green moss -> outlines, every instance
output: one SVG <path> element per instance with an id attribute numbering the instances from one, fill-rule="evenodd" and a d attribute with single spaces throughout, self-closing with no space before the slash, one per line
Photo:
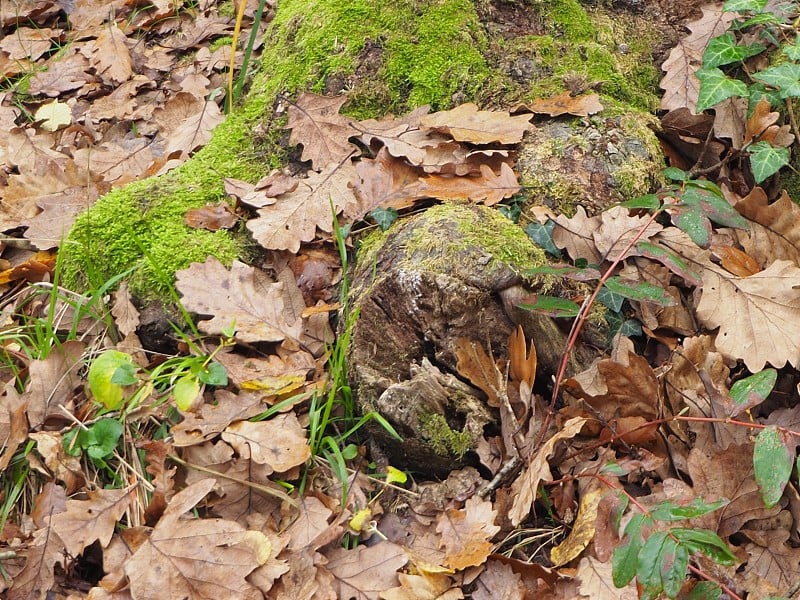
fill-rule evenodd
<path id="1" fill-rule="evenodd" d="M 221 47 L 230 46 L 233 40 L 233 37 L 222 37 L 216 39 L 212 41 L 209 47 L 209 51 L 213 52 Z"/>
<path id="2" fill-rule="evenodd" d="M 471 434 L 467 431 L 457 431 L 452 429 L 443 415 L 439 414 L 431 414 L 420 420 L 420 433 L 434 451 L 441 456 L 450 455 L 458 459 L 462 458 L 472 447 L 474 443 Z"/>
<path id="3" fill-rule="evenodd" d="M 245 252 L 249 244 L 245 236 L 188 229 L 182 222 L 186 209 L 223 200 L 223 176 L 255 182 L 272 168 L 285 164 L 286 150 L 280 146 L 281 120 L 272 120 L 273 106 L 279 94 L 294 96 L 299 90 L 327 91 L 338 80 L 351 97 L 347 113 L 359 118 L 380 116 L 388 111 L 405 112 L 424 102 L 442 108 L 450 105 L 452 95 L 459 91 L 470 93 L 485 79 L 486 68 L 480 50 L 484 42 L 476 13 L 468 0 L 408 0 L 395 3 L 367 0 L 342 3 L 337 0 L 281 0 L 268 33 L 260 68 L 246 101 L 215 130 L 211 143 L 185 164 L 169 174 L 114 191 L 102 198 L 88 213 L 79 218 L 63 251 L 66 285 L 80 287 L 95 284 L 133 267 L 132 290 L 138 297 L 166 299 L 169 282 L 155 276 L 158 269 L 171 278 L 175 270 L 187 267 L 193 261 L 203 261 L 210 253 L 229 265 L 233 258 Z M 359 85 L 355 87 L 351 76 L 360 69 L 375 73 L 374 78 L 358 78 Z M 259 141 L 252 136 L 259 123 L 268 123 L 266 135 Z M 378 69 L 360 64 L 368 60 L 379 61 Z"/>

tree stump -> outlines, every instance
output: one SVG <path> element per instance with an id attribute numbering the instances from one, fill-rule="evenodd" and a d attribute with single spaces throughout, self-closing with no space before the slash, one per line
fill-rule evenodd
<path id="1" fill-rule="evenodd" d="M 509 334 L 521 323 L 528 338 L 536 344 L 540 368 L 539 380 L 549 380 L 563 353 L 565 335 L 552 320 L 517 308 L 516 304 L 533 290 L 523 277 L 524 270 L 545 263 L 545 257 L 519 227 L 492 208 L 444 204 L 398 222 L 385 234 L 374 234 L 364 242 L 358 253 L 351 294 L 353 322 L 348 353 L 348 369 L 361 413 L 376 412 L 389 421 L 404 439 L 402 443 L 392 440 L 377 424 L 370 430 L 392 465 L 439 476 L 470 462 L 476 442 L 486 432 L 499 430 L 498 410 L 488 407 L 485 395 L 458 373 L 456 347 L 463 338 L 479 343 L 496 358 L 506 358 Z"/>

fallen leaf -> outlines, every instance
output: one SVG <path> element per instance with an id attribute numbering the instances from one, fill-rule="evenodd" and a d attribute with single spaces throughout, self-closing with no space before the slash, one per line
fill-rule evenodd
<path id="1" fill-rule="evenodd" d="M 465 103 L 451 110 L 426 115 L 420 118 L 421 127 L 449 134 L 457 141 L 462 141 L 477 144 L 489 144 L 495 142 L 503 144 L 515 144 L 520 142 L 524 134 L 532 129 L 529 115 L 510 116 L 507 111 L 481 111 L 475 104 Z"/>
<path id="2" fill-rule="evenodd" d="M 247 531 L 237 523 L 221 519 L 201 519 L 181 518 L 182 514 L 189 510 L 212 490 L 214 479 L 205 479 L 188 487 L 174 496 L 161 519 L 147 539 L 124 566 L 124 570 L 129 579 L 131 596 L 135 600 L 148 600 L 163 596 L 164 590 L 169 590 L 169 596 L 215 600 L 222 598 L 240 598 L 244 600 L 259 600 L 264 596 L 246 580 L 247 575 L 259 566 L 259 560 L 253 551 L 245 542 Z"/>
<path id="3" fill-rule="evenodd" d="M 464 596 L 460 589 L 453 588 L 453 582 L 447 574 L 422 572 L 419 576 L 403 573 L 399 573 L 400 586 L 381 592 L 380 596 L 381 600 L 461 600 Z M 477 597 L 473 593 L 473 598 Z"/>
<path id="4" fill-rule="evenodd" d="M 302 319 L 291 311 L 287 313 L 288 309 L 284 283 L 270 281 L 265 274 L 236 260 L 228 271 L 215 257 L 209 257 L 205 263 L 194 263 L 187 269 L 178 272 L 176 276 L 176 288 L 181 292 L 186 309 L 204 315 L 212 315 L 213 319 L 200 321 L 198 327 L 209 334 L 222 334 L 223 330 L 235 325 L 237 339 L 244 342 L 272 341 L 276 342 L 288 339 L 299 340 L 302 334 Z M 215 282 L 216 287 L 209 287 L 209 282 Z"/>
<path id="5" fill-rule="evenodd" d="M 461 570 L 471 566 L 476 566 L 484 563 L 491 551 L 492 545 L 491 540 L 501 528 L 493 523 L 497 515 L 490 501 L 485 501 L 475 496 L 466 501 L 463 509 L 447 509 L 437 517 L 436 531 L 442 535 L 440 545 L 445 551 L 445 564 L 454 570 Z"/>
<path id="6" fill-rule="evenodd" d="M 327 570 L 333 575 L 338 598 L 344 598 L 360 600 L 377 600 L 381 593 L 397 585 L 398 580 L 397 571 L 409 561 L 402 547 L 389 542 L 382 542 L 372 546 L 359 545 L 354 549 L 336 548 L 328 553 Z"/>
<path id="7" fill-rule="evenodd" d="M 184 221 L 187 226 L 194 228 L 202 228 L 211 231 L 217 231 L 221 229 L 230 229 L 237 223 L 239 218 L 230 208 L 227 204 L 223 203 L 218 205 L 208 205 L 198 208 L 189 209 L 184 216 Z"/>
<path id="8" fill-rule="evenodd" d="M 608 491 L 604 489 L 596 488 L 582 495 L 577 516 L 567 537 L 550 551 L 553 567 L 561 567 L 579 556 L 595 536 L 595 525 L 597 518 L 599 502 Z"/>
<path id="9" fill-rule="evenodd" d="M 782 367 L 788 362 L 793 366 L 800 366 L 800 347 L 796 342 L 800 337 L 800 268 L 788 261 L 778 259 L 766 269 L 748 277 L 736 277 L 719 268 L 710 265 L 704 270 L 703 277 L 702 295 L 696 311 L 699 319 L 709 329 L 719 328 L 716 339 L 716 346 L 719 351 L 728 356 L 743 360 L 750 371 L 756 373 L 769 363 L 776 367 Z"/>
<path id="10" fill-rule="evenodd" d="M 128 509 L 135 496 L 135 486 L 121 489 L 101 489 L 89 491 L 86 500 L 66 500 L 66 511 L 55 515 L 50 520 L 50 525 L 62 540 L 69 554 L 76 557 L 82 554 L 85 548 L 97 540 L 104 549 L 109 543 L 117 524 Z"/>
<path id="11" fill-rule="evenodd" d="M 289 143 L 303 145 L 302 161 L 311 161 L 313 169 L 320 171 L 332 164 L 339 165 L 355 152 L 357 148 L 347 140 L 358 133 L 351 120 L 339 114 L 339 110 L 346 100 L 348 96 L 326 97 L 307 92 L 303 92 L 294 103 L 289 103 L 287 128 L 292 130 Z"/>
<path id="12" fill-rule="evenodd" d="M 484 571 L 478 579 L 476 588 L 472 595 L 473 600 L 493 600 L 497 599 L 510 600 L 524 600 L 525 596 L 525 586 L 522 581 L 521 575 L 515 572 L 512 567 L 497 560 L 489 560 Z"/>
<path id="13" fill-rule="evenodd" d="M 614 585 L 612 577 L 612 565 L 611 561 L 603 563 L 593 557 L 583 557 L 578 565 L 576 576 L 580 582 L 579 590 L 581 595 L 592 600 L 637 600 L 639 596 L 635 582 L 631 581 L 624 587 L 620 589 Z"/>
<path id="14" fill-rule="evenodd" d="M 603 107 L 599 100 L 599 95 L 594 93 L 590 94 L 574 95 L 567 90 L 550 98 L 538 99 L 516 107 L 510 112 L 517 113 L 524 111 L 541 114 L 547 114 L 552 117 L 568 114 L 578 116 L 587 116 L 602 111 Z"/>
<path id="15" fill-rule="evenodd" d="M 233 446 L 239 454 L 260 464 L 265 464 L 280 473 L 305 463 L 311 457 L 311 451 L 307 441 L 305 430 L 301 427 L 294 413 L 276 415 L 272 419 L 257 422 L 241 421 L 228 426 L 222 434 L 222 438 Z"/>

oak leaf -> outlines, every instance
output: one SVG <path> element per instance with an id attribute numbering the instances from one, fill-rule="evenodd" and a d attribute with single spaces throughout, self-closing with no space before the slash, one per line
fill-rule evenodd
<path id="1" fill-rule="evenodd" d="M 580 417 L 574 417 L 567 421 L 559 432 L 547 440 L 536 452 L 523 472 L 512 484 L 513 503 L 508 515 L 513 527 L 519 525 L 528 515 L 533 505 L 541 481 L 549 481 L 553 479 L 548 462 L 549 456 L 554 452 L 556 444 L 562 440 L 572 438 L 578 434 L 588 419 Z"/>
<path id="2" fill-rule="evenodd" d="M 796 227 L 800 219 L 800 208 L 785 191 L 775 202 L 770 203 L 766 194 L 762 188 L 756 187 L 746 197 L 735 204 L 736 210 L 751 221 L 749 233 L 737 231 L 737 236 L 748 255 L 752 256 L 763 267 L 775 260 L 790 260 L 800 267 L 800 227 Z"/>
<path id="3" fill-rule="evenodd" d="M 697 317 L 709 329 L 720 328 L 716 338 L 716 348 L 727 356 L 743 360 L 748 369 L 754 373 L 760 371 L 767 362 L 779 368 L 788 362 L 794 367 L 800 366 L 800 347 L 797 342 L 800 337 L 800 268 L 788 261 L 778 260 L 762 271 L 748 277 L 735 277 L 719 267 L 709 263 L 703 273 L 702 297 L 697 307 Z"/>
<path id="4" fill-rule="evenodd" d="M 32 541 L 25 550 L 21 553 L 26 560 L 23 570 L 14 577 L 13 584 L 5 597 L 9 600 L 26 600 L 46 598 L 54 583 L 54 568 L 56 563 L 66 566 L 66 554 L 62 540 L 48 528 L 41 528 L 35 533 Z"/>
<path id="5" fill-rule="evenodd" d="M 472 566 L 476 566 L 484 563 L 491 552 L 492 544 L 490 540 L 501 528 L 493 523 L 498 513 L 493 509 L 491 501 L 485 501 L 475 496 L 467 500 L 463 509 L 447 509 L 438 516 L 436 530 L 442 537 L 440 544 L 445 550 L 445 557 L 446 565 L 455 570 L 460 570 Z"/>
<path id="6" fill-rule="evenodd" d="M 222 434 L 222 439 L 231 444 L 240 456 L 247 457 L 260 464 L 266 464 L 277 472 L 284 472 L 304 463 L 312 456 L 304 431 L 293 412 L 276 416 L 269 420 L 256 422 L 240 421 L 229 426 Z"/>
<path id="7" fill-rule="evenodd" d="M 66 511 L 55 515 L 50 520 L 50 525 L 62 540 L 69 554 L 73 556 L 79 556 L 84 549 L 95 541 L 99 541 L 102 547 L 106 547 L 110 541 L 117 523 L 128 509 L 135 495 L 135 486 L 122 489 L 100 489 L 88 492 L 88 500 L 67 500 Z"/>
<path id="8" fill-rule="evenodd" d="M 533 128 L 530 122 L 530 115 L 511 116 L 505 111 L 481 111 L 475 104 L 467 103 L 448 111 L 439 112 L 421 117 L 420 122 L 421 127 L 449 134 L 454 140 L 478 144 L 489 144 L 495 142 L 503 144 L 515 144 L 520 142 L 524 134 Z"/>
<path id="9" fill-rule="evenodd" d="M 258 217 L 247 222 L 247 226 L 258 243 L 267 249 L 288 250 L 294 254 L 298 251 L 302 242 L 309 242 L 315 238 L 317 229 L 329 233 L 333 230 L 334 212 L 338 214 L 348 203 L 355 202 L 350 184 L 354 177 L 354 167 L 349 160 L 342 164 L 330 164 L 320 173 L 311 172 L 306 179 L 300 180 L 296 189 L 281 195 L 275 203 L 258 210 Z"/>
<path id="10" fill-rule="evenodd" d="M 380 596 L 381 600 L 461 600 L 464 596 L 460 589 L 452 587 L 453 583 L 450 577 L 443 573 L 429 573 L 422 571 L 420 575 L 414 575 L 403 573 L 399 573 L 400 586 L 381 592 Z M 473 598 L 477 597 L 473 593 Z"/>
<path id="11" fill-rule="evenodd" d="M 478 581 L 478 585 L 472 595 L 473 600 L 493 600 L 499 598 L 506 600 L 524 600 L 526 590 L 520 574 L 515 572 L 510 565 L 493 559 L 488 562 L 485 570 L 481 575 Z"/>
<path id="12" fill-rule="evenodd" d="M 332 163 L 339 165 L 355 152 L 356 147 L 347 140 L 358 133 L 351 120 L 339 114 L 339 110 L 346 100 L 348 96 L 326 97 L 303 91 L 296 102 L 289 105 L 287 128 L 292 130 L 289 141 L 293 144 L 301 144 L 304 148 L 300 159 L 304 161 L 311 160 L 312 168 L 318 171 L 322 170 Z"/>
<path id="13" fill-rule="evenodd" d="M 700 83 L 695 74 L 702 65 L 704 50 L 711 39 L 724 33 L 737 15 L 733 12 L 724 12 L 721 6 L 710 4 L 701 8 L 702 17 L 685 25 L 692 32 L 681 39 L 662 65 L 662 70 L 666 72 L 659 85 L 665 92 L 661 100 L 661 109 L 670 110 L 686 107 L 692 112 L 696 112 Z"/>
<path id="14" fill-rule="evenodd" d="M 214 600 L 225 598 L 239 598 L 247 600 L 259 600 L 264 596 L 244 578 L 260 564 L 258 556 L 246 542 L 248 533 L 244 528 L 236 523 L 222 519 L 197 519 L 181 518 L 182 514 L 189 510 L 211 491 L 215 483 L 213 479 L 206 479 L 192 485 L 175 495 L 149 537 L 137 550 L 123 568 L 130 581 L 130 592 L 133 600 L 145 600 L 162 597 L 167 589 L 171 597 Z"/>
<path id="15" fill-rule="evenodd" d="M 397 571 L 407 563 L 408 559 L 402 547 L 390 542 L 382 542 L 372 546 L 358 546 L 354 549 L 337 548 L 328 553 L 327 570 L 333 575 L 339 598 L 362 600 L 377 600 L 380 593 L 397 585 Z"/>
<path id="16" fill-rule="evenodd" d="M 187 269 L 178 272 L 176 278 L 176 288 L 182 293 L 184 306 L 189 310 L 204 315 L 212 315 L 213 319 L 200 321 L 198 325 L 201 330 L 211 334 L 221 334 L 223 330 L 235 324 L 237 340 L 250 343 L 264 341 L 278 342 L 287 339 L 298 340 L 302 334 L 302 318 L 292 310 L 283 282 L 272 282 L 264 273 L 235 260 L 229 272 L 215 257 L 209 257 L 205 263 L 194 263 Z M 216 284 L 212 287 L 208 286 L 210 281 Z"/>
<path id="17" fill-rule="evenodd" d="M 637 592 L 635 582 L 631 581 L 624 587 L 620 589 L 615 586 L 612 579 L 612 562 L 603 563 L 593 557 L 585 557 L 579 562 L 576 575 L 580 582 L 579 590 L 582 597 L 590 598 L 592 600 L 636 600 L 640 597 Z"/>
<path id="18" fill-rule="evenodd" d="M 595 93 L 589 94 L 574 95 L 567 90 L 555 96 L 534 100 L 523 105 L 519 105 L 510 112 L 517 113 L 524 111 L 540 114 L 546 114 L 552 117 L 568 114 L 578 116 L 587 116 L 602 111 L 603 107 L 599 100 L 599 95 Z"/>

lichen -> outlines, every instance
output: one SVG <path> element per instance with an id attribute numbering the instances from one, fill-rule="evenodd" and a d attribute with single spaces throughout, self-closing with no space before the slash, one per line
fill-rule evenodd
<path id="1" fill-rule="evenodd" d="M 474 442 L 471 434 L 467 431 L 457 431 L 451 428 L 444 416 L 440 414 L 430 414 L 420 419 L 420 433 L 422 437 L 438 455 L 443 456 L 449 455 L 460 460 L 473 446 Z"/>

